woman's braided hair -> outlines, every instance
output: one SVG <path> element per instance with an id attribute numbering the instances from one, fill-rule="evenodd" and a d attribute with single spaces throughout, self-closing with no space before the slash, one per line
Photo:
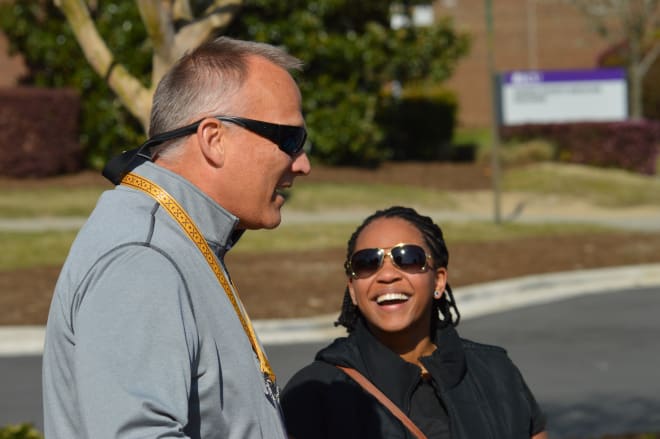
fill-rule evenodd
<path id="1" fill-rule="evenodd" d="M 440 267 L 447 267 L 449 257 L 442 231 L 433 221 L 430 217 L 421 215 L 411 208 L 396 206 L 385 209 L 377 211 L 365 219 L 361 225 L 356 229 L 348 241 L 346 261 L 349 261 L 355 249 L 355 242 L 364 228 L 375 220 L 383 218 L 399 218 L 407 221 L 419 230 L 427 246 L 430 250 L 435 270 Z M 440 299 L 432 301 L 434 309 L 431 316 L 436 315 L 437 319 L 432 318 L 431 326 L 438 324 L 457 326 L 460 320 L 460 314 L 456 305 L 450 285 L 447 282 L 445 292 Z M 363 317 L 357 307 L 353 304 L 347 287 L 344 294 L 341 312 L 334 326 L 343 325 L 349 333 L 353 330 L 358 319 Z M 346 274 L 350 276 L 349 266 L 346 262 Z"/>

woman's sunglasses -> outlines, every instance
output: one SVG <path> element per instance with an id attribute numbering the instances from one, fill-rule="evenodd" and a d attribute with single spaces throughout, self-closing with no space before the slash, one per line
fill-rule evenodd
<path id="1" fill-rule="evenodd" d="M 379 270 L 383 263 L 385 256 L 389 256 L 394 266 L 403 271 L 412 274 L 426 271 L 430 265 L 431 258 L 420 245 L 402 243 L 388 249 L 376 248 L 363 249 L 354 253 L 346 263 L 345 267 L 347 274 L 354 278 L 363 278 L 371 276 Z"/>

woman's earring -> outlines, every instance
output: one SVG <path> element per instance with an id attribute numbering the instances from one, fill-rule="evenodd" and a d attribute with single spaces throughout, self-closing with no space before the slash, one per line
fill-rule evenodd
<path id="1" fill-rule="evenodd" d="M 441 292 L 437 290 L 435 290 L 433 294 L 434 299 L 440 299 L 442 295 L 442 292 Z"/>

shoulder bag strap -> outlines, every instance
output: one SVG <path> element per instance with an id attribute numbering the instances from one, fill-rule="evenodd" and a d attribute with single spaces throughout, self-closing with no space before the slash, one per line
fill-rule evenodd
<path id="1" fill-rule="evenodd" d="M 425 435 L 404 412 L 385 395 L 372 383 L 358 371 L 352 368 L 336 365 L 336 367 L 340 369 L 348 375 L 362 387 L 366 391 L 371 394 L 384 406 L 389 409 L 391 413 L 399 419 L 413 434 L 417 439 L 427 439 Z"/>

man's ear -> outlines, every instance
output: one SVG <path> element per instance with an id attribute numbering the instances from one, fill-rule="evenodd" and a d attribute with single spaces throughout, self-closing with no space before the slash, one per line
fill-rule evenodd
<path id="1" fill-rule="evenodd" d="M 208 163 L 215 167 L 223 167 L 225 158 L 225 137 L 227 133 L 227 129 L 223 123 L 212 117 L 208 117 L 201 122 L 196 132 L 197 141 L 202 154 Z"/>
<path id="2" fill-rule="evenodd" d="M 352 302 L 356 307 L 357 305 L 356 294 L 353 287 L 353 278 L 351 277 L 349 277 L 347 285 L 350 297 L 351 297 Z"/>

